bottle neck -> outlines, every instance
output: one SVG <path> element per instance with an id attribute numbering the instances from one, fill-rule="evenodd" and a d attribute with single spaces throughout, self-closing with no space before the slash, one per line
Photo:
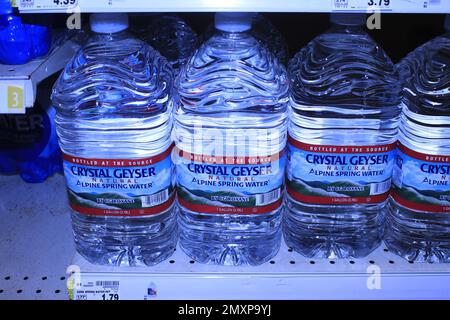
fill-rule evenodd
<path id="1" fill-rule="evenodd" d="M 130 37 L 130 34 L 128 33 L 128 29 L 126 29 L 124 30 L 119 32 L 111 33 L 102 33 L 92 32 L 92 37 L 99 39 L 99 38 L 107 40 L 121 40 L 126 39 Z"/>
<path id="2" fill-rule="evenodd" d="M 366 33 L 364 25 L 348 25 L 332 24 L 332 28 L 331 29 L 336 32 L 350 34 L 362 34 Z"/>
<path id="3" fill-rule="evenodd" d="M 252 30 L 248 30 L 240 32 L 231 32 L 225 31 L 215 28 L 215 34 L 218 36 L 225 38 L 234 39 L 238 40 L 239 39 L 244 39 L 249 37 L 250 35 L 250 31 Z"/>

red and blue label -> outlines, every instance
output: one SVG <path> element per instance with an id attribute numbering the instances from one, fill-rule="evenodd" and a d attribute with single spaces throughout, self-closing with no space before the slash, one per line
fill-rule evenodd
<path id="1" fill-rule="evenodd" d="M 235 157 L 215 156 L 196 154 L 177 149 L 177 181 L 178 185 L 177 192 L 178 202 L 182 207 L 195 212 L 217 214 L 263 214 L 279 209 L 282 204 L 284 177 L 286 158 L 284 150 L 273 155 L 249 157 Z"/>
<path id="2" fill-rule="evenodd" d="M 136 159 L 98 159 L 78 157 L 66 154 L 64 156 L 64 170 L 67 183 L 69 201 L 72 209 L 80 214 L 104 216 L 143 216 L 161 213 L 170 208 L 175 199 L 174 180 L 174 170 L 171 159 L 172 147 L 161 153 L 152 157 Z"/>
<path id="3" fill-rule="evenodd" d="M 341 145 L 323 145 L 307 144 L 289 137 L 288 142 L 288 161 L 286 177 L 286 186 L 289 196 L 295 200 L 303 203 L 325 205 L 376 204 L 387 200 L 391 186 L 391 178 L 395 157 L 395 143 L 383 145 L 361 146 Z"/>
<path id="4" fill-rule="evenodd" d="M 422 153 L 411 149 L 399 142 L 396 163 L 394 167 L 392 197 L 397 203 L 408 209 L 422 212 L 443 213 L 450 213 L 450 155 L 435 155 Z"/>

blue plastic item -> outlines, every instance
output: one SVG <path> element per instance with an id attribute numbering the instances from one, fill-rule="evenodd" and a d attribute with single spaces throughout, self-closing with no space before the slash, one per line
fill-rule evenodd
<path id="1" fill-rule="evenodd" d="M 45 181 L 46 179 L 56 173 L 62 173 L 62 159 L 56 135 L 55 119 L 55 110 L 51 105 L 50 98 L 51 86 L 54 81 L 54 76 L 40 84 L 37 93 L 37 101 L 33 107 L 27 109 L 25 114 L 0 114 L 0 174 L 7 175 L 20 174 L 23 180 L 30 183 L 37 183 Z"/>
<path id="2" fill-rule="evenodd" d="M 10 0 L 0 0 L 0 14 L 12 14 L 13 11 Z"/>
<path id="3" fill-rule="evenodd" d="M 61 152 L 58 145 L 54 123 L 55 110 L 51 107 L 46 108 L 37 104 L 32 108 L 27 109 L 27 113 L 23 115 L 0 115 L 0 174 L 9 175 L 20 173 L 23 180 L 30 183 L 38 183 L 42 182 L 55 173 L 62 172 L 62 167 Z"/>
<path id="4" fill-rule="evenodd" d="M 50 49 L 51 41 L 51 33 L 48 27 L 23 23 L 21 18 L 13 14 L 13 10 L 9 1 L 10 0 L 0 0 L 0 63 L 14 65 L 26 63 L 35 58 L 47 54 Z"/>

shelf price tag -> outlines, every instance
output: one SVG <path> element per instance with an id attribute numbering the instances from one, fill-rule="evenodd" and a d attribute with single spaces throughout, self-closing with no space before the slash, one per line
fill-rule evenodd
<path id="1" fill-rule="evenodd" d="M 67 9 L 77 7 L 78 5 L 79 0 L 16 0 L 19 4 L 19 8 L 20 10 L 27 9 L 29 10 L 34 9 L 44 9 L 48 10 L 55 9 L 55 10 L 62 9 Z"/>
<path id="2" fill-rule="evenodd" d="M 331 11 L 334 12 L 344 11 L 349 12 L 393 12 L 398 13 L 402 12 L 415 13 L 450 13 L 450 0 L 331 0 Z"/>
<path id="3" fill-rule="evenodd" d="M 13 86 L 8 86 L 7 88 L 8 104 L 8 109 L 14 111 L 20 112 L 24 111 L 25 107 L 24 106 L 24 92 L 23 87 Z"/>
<path id="4" fill-rule="evenodd" d="M 103 278 L 96 280 L 90 277 L 86 281 L 82 281 L 78 288 L 73 288 L 70 298 L 74 300 L 120 300 L 120 282 L 118 278 Z"/>
<path id="5" fill-rule="evenodd" d="M 396 0 L 332 0 L 332 11 L 351 11 L 362 12 L 383 11 L 392 11 L 391 2 Z"/>
<path id="6" fill-rule="evenodd" d="M 111 272 L 101 272 L 85 273 L 79 272 L 78 275 L 70 278 L 68 284 L 69 299 L 74 300 L 153 300 L 159 298 L 158 288 L 154 281 L 153 275 L 140 273 L 131 275 L 127 274 L 118 274 Z"/>
<path id="7" fill-rule="evenodd" d="M 19 81 L 5 81 L 4 83 L 0 82 L 0 114 L 24 114 L 26 106 L 26 95 L 25 86 L 23 82 Z"/>

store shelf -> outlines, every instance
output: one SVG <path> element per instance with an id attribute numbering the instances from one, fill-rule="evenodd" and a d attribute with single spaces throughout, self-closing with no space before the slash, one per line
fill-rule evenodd
<path id="1" fill-rule="evenodd" d="M 74 299 L 102 299 L 101 294 L 83 293 L 87 285 L 92 290 L 97 281 L 119 281 L 119 286 L 106 288 L 106 293 L 118 293 L 120 299 L 326 299 L 450 299 L 450 264 L 438 264 L 410 263 L 390 253 L 382 246 L 368 258 L 351 260 L 313 260 L 305 258 L 283 246 L 278 255 L 270 262 L 258 267 L 222 267 L 194 263 L 178 249 L 169 259 L 154 267 L 142 268 L 93 266 L 74 252 L 63 176 L 58 175 L 41 184 L 26 184 L 16 176 L 0 177 L 0 215 L 2 219 L 0 226 L 0 253 L 2 257 L 0 272 L 0 299 L 68 299 L 66 268 L 73 265 L 69 270 L 80 270 L 79 279 L 82 286 L 74 292 Z M 376 287 L 380 289 L 369 289 L 368 285 Z M 104 286 L 99 286 L 99 291 L 105 290 Z"/>
<path id="2" fill-rule="evenodd" d="M 72 12 L 76 11 L 87 12 L 205 12 L 228 11 L 269 12 L 322 12 L 345 11 L 357 11 L 362 12 L 379 10 L 384 12 L 403 13 L 450 13 L 450 0 L 340 0 L 280 0 L 276 1 L 268 0 L 192 0 L 188 1 L 178 0 L 154 1 L 130 0 L 62 0 L 58 1 L 50 0 L 16 0 L 21 12 Z"/>
<path id="3" fill-rule="evenodd" d="M 60 46 L 56 48 L 48 55 L 42 58 L 36 59 L 26 64 L 20 65 L 6 65 L 0 64 L 0 113 L 13 113 L 11 114 L 25 113 L 26 109 L 32 107 L 35 101 L 37 85 L 43 80 L 64 68 L 68 61 L 80 46 L 71 41 L 66 41 Z"/>
<path id="4" fill-rule="evenodd" d="M 66 269 L 74 255 L 74 247 L 71 237 L 71 227 L 67 208 L 63 177 L 57 175 L 44 184 L 26 184 L 17 176 L 0 176 L 0 253 L 1 257 L 0 268 L 0 299 L 67 299 L 66 281 L 60 279 L 66 276 Z"/>
<path id="5" fill-rule="evenodd" d="M 75 257 L 73 264 L 80 267 L 82 287 L 74 295 L 75 299 L 96 298 L 102 300 L 102 292 L 116 294 L 123 299 L 281 299 L 285 300 L 294 299 L 450 299 L 450 266 L 440 265 L 410 264 L 380 248 L 366 259 L 354 259 L 352 265 L 349 260 L 309 260 L 283 246 L 277 256 L 270 262 L 258 267 L 220 267 L 193 263 L 178 249 L 171 258 L 153 268 L 105 268 L 91 265 L 79 256 Z M 120 284 L 114 288 L 97 287 L 101 293 L 96 295 L 86 294 L 85 290 L 92 290 L 91 285 L 98 281 L 116 281 Z M 379 277 L 371 273 L 380 271 Z M 378 290 L 377 281 L 381 284 Z M 153 294 L 149 295 L 149 288 Z"/>

